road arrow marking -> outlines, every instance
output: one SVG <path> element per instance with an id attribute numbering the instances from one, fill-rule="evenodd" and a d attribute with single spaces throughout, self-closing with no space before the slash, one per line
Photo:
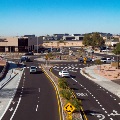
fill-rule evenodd
<path id="1" fill-rule="evenodd" d="M 13 107 L 9 109 L 10 112 L 14 110 Z"/>
<path id="2" fill-rule="evenodd" d="M 15 104 L 14 100 L 13 102 L 12 100 L 12 104 Z"/>

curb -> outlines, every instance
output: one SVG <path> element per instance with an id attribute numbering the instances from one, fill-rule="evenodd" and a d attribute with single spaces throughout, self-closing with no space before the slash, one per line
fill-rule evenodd
<path id="1" fill-rule="evenodd" d="M 89 76 L 84 73 L 83 74 L 83 70 L 84 69 L 80 70 L 80 73 L 87 78 L 91 80 L 95 80 L 94 81 L 97 79 L 93 78 L 89 77 Z"/>

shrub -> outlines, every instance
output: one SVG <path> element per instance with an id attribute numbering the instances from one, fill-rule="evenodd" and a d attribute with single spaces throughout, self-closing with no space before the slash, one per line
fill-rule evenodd
<path id="1" fill-rule="evenodd" d="M 100 59 L 96 59 L 95 62 L 95 64 L 101 65 L 102 63 Z"/>
<path id="2" fill-rule="evenodd" d="M 72 95 L 72 94 L 71 90 L 67 89 L 64 89 L 60 91 L 60 95 L 64 98 L 68 100 L 70 100 L 70 99 Z"/>
<path id="3" fill-rule="evenodd" d="M 81 101 L 76 98 L 72 98 L 74 99 L 70 99 L 70 101 L 69 101 L 76 109 L 76 111 L 80 111 Z"/>
<path id="4" fill-rule="evenodd" d="M 65 78 L 59 78 L 58 81 L 58 86 L 63 89 L 66 89 L 68 85 Z"/>

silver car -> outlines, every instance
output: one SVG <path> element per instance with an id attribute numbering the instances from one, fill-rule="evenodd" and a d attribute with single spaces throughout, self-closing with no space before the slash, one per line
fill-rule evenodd
<path id="1" fill-rule="evenodd" d="M 36 73 L 37 71 L 37 67 L 35 66 L 31 66 L 30 69 L 30 75 L 32 73 Z"/>

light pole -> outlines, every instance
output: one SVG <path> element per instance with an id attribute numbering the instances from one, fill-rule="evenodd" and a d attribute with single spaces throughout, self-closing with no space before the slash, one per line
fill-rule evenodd
<path id="1" fill-rule="evenodd" d="M 37 38 L 37 54 L 38 52 L 38 36 Z"/>

